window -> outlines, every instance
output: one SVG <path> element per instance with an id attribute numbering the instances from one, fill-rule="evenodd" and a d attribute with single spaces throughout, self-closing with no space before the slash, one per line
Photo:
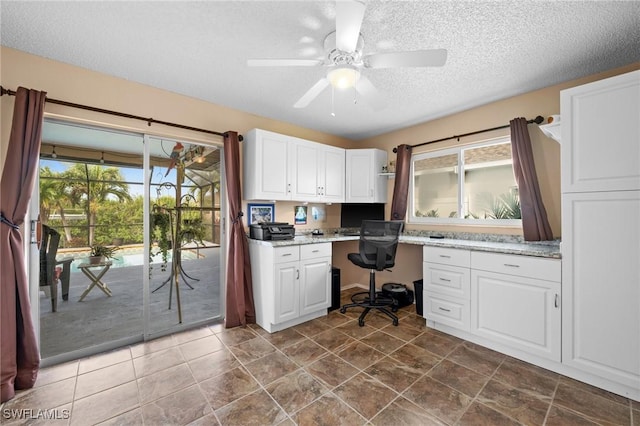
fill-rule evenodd
<path id="1" fill-rule="evenodd" d="M 513 173 L 510 138 L 502 138 L 467 146 L 419 154 L 412 156 L 411 171 L 412 179 L 409 222 L 416 223 L 461 224 L 505 225 L 512 226 L 520 225 L 520 204 L 517 185 Z"/>

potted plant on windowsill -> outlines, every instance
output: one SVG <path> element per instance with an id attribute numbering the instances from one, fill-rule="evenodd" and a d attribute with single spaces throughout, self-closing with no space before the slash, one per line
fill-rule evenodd
<path id="1" fill-rule="evenodd" d="M 103 262 L 114 257 L 115 252 L 120 248 L 116 247 L 111 247 L 98 244 L 91 246 L 91 250 L 89 260 L 90 264 L 98 264 Z"/>

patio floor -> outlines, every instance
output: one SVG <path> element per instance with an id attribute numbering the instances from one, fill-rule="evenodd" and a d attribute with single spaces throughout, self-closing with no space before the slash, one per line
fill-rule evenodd
<path id="1" fill-rule="evenodd" d="M 96 286 L 86 296 L 83 301 L 79 302 L 80 297 L 91 281 L 81 272 L 73 272 L 70 279 L 69 300 L 63 302 L 59 288 L 57 313 L 51 312 L 51 302 L 41 291 L 40 296 L 40 328 L 41 356 L 45 358 L 115 340 L 143 334 L 143 265 L 109 269 L 101 280 L 112 290 L 112 298 L 108 296 Z M 187 279 L 193 289 L 188 288 L 182 275 L 179 280 L 183 324 L 192 323 L 221 315 L 220 290 L 220 248 L 210 248 L 199 251 L 206 257 L 195 260 L 182 260 L 184 272 L 199 281 Z M 165 330 L 178 324 L 178 311 L 176 301 L 175 284 L 171 296 L 171 309 L 169 309 L 170 285 L 166 284 L 150 295 L 150 332 Z M 170 276 L 170 264 L 166 272 L 161 272 L 159 267 L 154 265 L 150 286 L 151 291 L 157 288 Z"/>

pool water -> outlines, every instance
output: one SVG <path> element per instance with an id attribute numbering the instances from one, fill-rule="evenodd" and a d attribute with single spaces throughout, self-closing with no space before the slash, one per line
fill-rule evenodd
<path id="1" fill-rule="evenodd" d="M 111 259 L 112 264 L 111 268 L 115 268 L 144 265 L 144 258 L 143 247 L 138 248 L 121 249 L 117 251 L 115 257 Z M 71 268 L 70 272 L 79 272 L 77 265 L 88 262 L 89 252 L 83 251 L 85 252 L 76 252 L 61 254 L 58 259 L 73 257 L 75 261 L 71 263 Z M 198 254 L 187 250 L 182 250 L 182 260 L 196 259 L 198 258 Z M 150 259 L 152 264 L 160 264 L 162 261 L 162 255 L 159 253 Z M 172 252 L 169 251 L 167 260 L 170 264 L 172 256 Z"/>

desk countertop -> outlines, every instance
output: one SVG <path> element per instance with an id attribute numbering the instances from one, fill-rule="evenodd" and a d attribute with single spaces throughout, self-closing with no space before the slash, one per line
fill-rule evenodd
<path id="1" fill-rule="evenodd" d="M 551 258 L 561 258 L 560 242 L 556 240 L 552 241 L 538 242 L 508 242 L 475 240 L 444 238 L 445 239 L 436 239 L 420 236 L 401 235 L 399 242 L 405 244 L 464 249 L 475 251 L 479 251 L 521 255 Z M 307 235 L 297 236 L 293 240 L 271 241 L 265 241 L 250 239 L 248 243 L 275 247 L 331 242 L 354 241 L 359 240 L 359 236 L 350 236 L 338 234 L 326 234 L 328 235 L 316 236 Z"/>

